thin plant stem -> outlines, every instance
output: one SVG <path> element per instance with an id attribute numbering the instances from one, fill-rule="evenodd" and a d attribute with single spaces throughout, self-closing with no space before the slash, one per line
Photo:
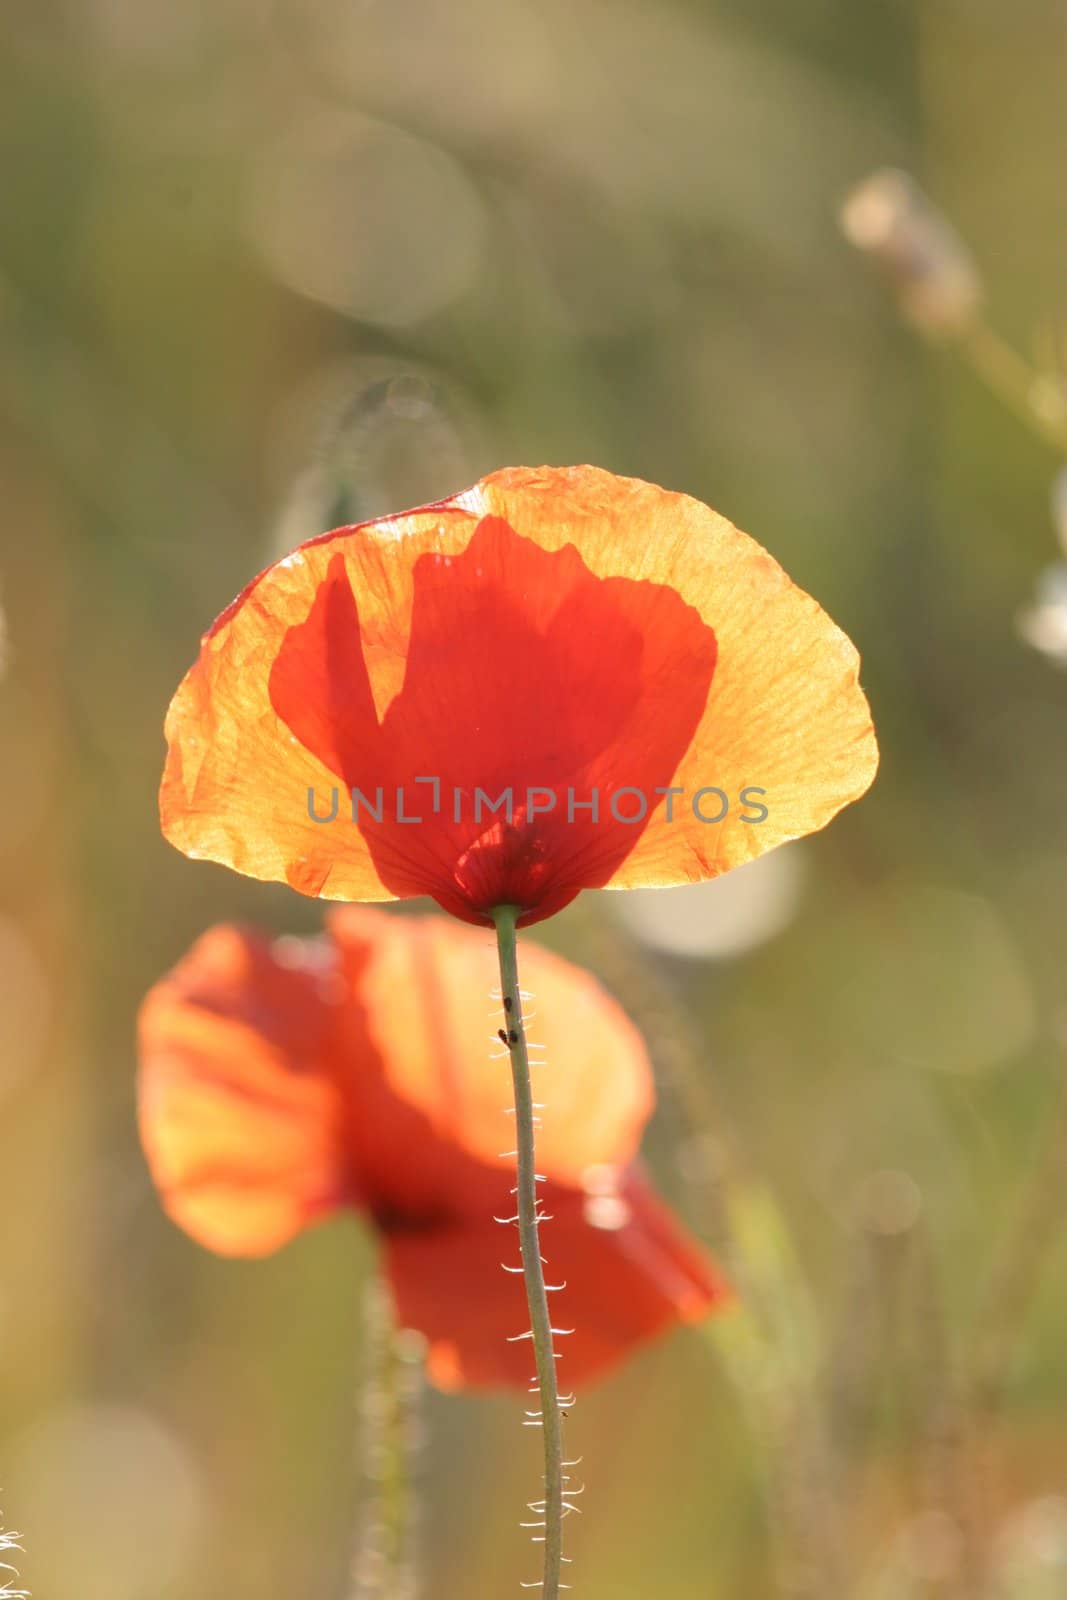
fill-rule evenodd
<path id="1" fill-rule="evenodd" d="M 1061 451 L 1067 448 L 1067 407 L 1062 389 L 1055 381 L 1035 371 L 1027 360 L 984 323 L 979 322 L 969 329 L 960 342 L 961 351 L 971 368 L 1003 402 L 1052 446 Z"/>
<path id="2" fill-rule="evenodd" d="M 522 1265 L 529 1311 L 544 1448 L 544 1500 L 533 1504 L 539 1512 L 543 1508 L 544 1532 L 544 1562 L 542 1586 L 543 1600 L 558 1600 L 561 1573 L 564 1494 L 562 1424 L 553 1336 L 539 1237 L 542 1217 L 538 1206 L 533 1107 L 527 1038 L 523 1019 L 518 972 L 516 927 L 519 908 L 500 905 L 492 913 L 496 930 L 505 1023 L 502 1031 L 509 1051 L 514 1093 L 517 1163 L 517 1207 Z"/>
<path id="3" fill-rule="evenodd" d="M 8 1597 L 8 1600 L 30 1600 L 30 1592 L 20 1588 L 16 1589 L 13 1585 L 18 1580 L 18 1570 L 9 1562 L 0 1558 L 0 1597 Z M 0 1552 L 21 1552 L 22 1546 L 19 1542 L 21 1535 L 15 1532 L 9 1533 L 0 1529 Z M 5 1573 L 11 1575 L 6 1578 L 2 1577 Z"/>
<path id="4" fill-rule="evenodd" d="M 410 1346 L 410 1337 L 396 1329 L 391 1297 L 385 1283 L 377 1276 L 367 1288 L 365 1318 L 367 1349 L 366 1377 L 361 1398 L 360 1451 L 363 1481 L 362 1510 L 350 1568 L 349 1600 L 413 1600 L 417 1589 L 414 1551 L 417 1501 L 413 1480 L 413 1458 L 417 1443 L 422 1354 Z"/>

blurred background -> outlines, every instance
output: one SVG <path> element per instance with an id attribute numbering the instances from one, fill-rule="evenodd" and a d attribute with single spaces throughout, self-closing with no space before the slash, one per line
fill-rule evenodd
<path id="1" fill-rule="evenodd" d="M 567 1532 L 583 1600 L 1067 1596 L 1067 1252 L 1064 1248 L 1067 822 L 1067 685 L 1056 525 L 1067 244 L 1066 12 L 1058 0 L 717 0 L 313 0 L 7 0 L 0 44 L 0 605 L 7 621 L 0 698 L 0 1125 L 0 1507 L 25 1540 L 21 1579 L 40 1600 L 341 1599 L 362 1481 L 357 1439 L 372 1245 L 356 1221 L 324 1226 L 258 1265 L 214 1260 L 165 1221 L 147 1178 L 134 1126 L 134 1017 L 143 992 L 211 921 L 240 917 L 293 933 L 317 928 L 315 904 L 176 855 L 159 837 L 155 806 L 165 706 L 212 616 L 281 549 L 340 521 L 444 495 L 499 464 L 593 462 L 700 496 L 760 539 L 860 644 L 884 760 L 874 791 L 828 830 L 704 891 L 588 897 L 536 935 L 603 973 L 648 1032 L 662 1086 L 648 1153 L 662 1187 L 726 1260 L 746 1300 L 741 1313 L 675 1336 L 581 1399 L 569 1434 L 590 1488 Z M 513 1594 L 534 1563 L 517 1523 L 537 1466 L 514 1400 L 427 1397 L 418 1454 L 422 1600 Z M 897 296 L 843 236 L 838 217 L 853 186 L 885 165 L 913 172 L 968 240 L 983 280 L 958 325 L 900 304 L 900 273 L 937 278 L 937 264 L 897 254 Z M 972 332 L 979 315 L 1044 375 L 1036 389 L 1004 347 Z M 879 250 L 879 222 L 851 213 L 852 239 Z"/>

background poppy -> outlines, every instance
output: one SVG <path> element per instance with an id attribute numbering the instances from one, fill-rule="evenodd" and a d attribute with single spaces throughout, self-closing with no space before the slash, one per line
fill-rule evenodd
<path id="1" fill-rule="evenodd" d="M 191 1235 L 220 1254 L 267 1254 L 310 1223 L 348 1206 L 365 1214 L 380 1236 L 399 1321 L 427 1335 L 429 1374 L 442 1386 L 530 1383 L 530 1346 L 514 1339 L 528 1324 L 522 1280 L 500 1266 L 518 1261 L 516 1235 L 493 1219 L 514 1212 L 513 1161 L 502 1157 L 509 1137 L 509 1079 L 499 1046 L 490 1060 L 493 953 L 489 939 L 439 918 L 398 918 L 379 911 L 348 908 L 331 913 L 325 938 L 275 940 L 251 930 L 222 925 L 206 934 L 145 1000 L 140 1021 L 140 1124 L 150 1167 L 166 1210 Z M 547 951 L 529 946 L 526 979 L 537 998 L 544 1064 L 539 1067 L 541 1203 L 551 1218 L 541 1237 L 551 1282 L 566 1281 L 553 1298 L 553 1319 L 576 1331 L 561 1343 L 564 1384 L 586 1381 L 677 1322 L 698 1320 L 726 1297 L 724 1284 L 709 1259 L 655 1195 L 637 1161 L 639 1139 L 654 1104 L 651 1074 L 642 1039 L 592 977 Z"/>

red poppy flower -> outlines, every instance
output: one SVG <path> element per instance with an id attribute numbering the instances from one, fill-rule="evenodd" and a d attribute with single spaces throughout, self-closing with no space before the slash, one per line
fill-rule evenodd
<path id="1" fill-rule="evenodd" d="M 215 622 L 169 710 L 161 811 L 164 833 L 179 849 L 318 897 L 370 901 L 427 894 L 458 917 L 483 925 L 501 903 L 522 907 L 522 924 L 549 916 L 584 888 L 674 884 L 708 878 L 823 824 L 870 785 L 878 759 L 852 643 L 758 545 L 704 505 L 639 481 L 580 467 L 502 470 L 443 503 L 316 537 L 262 573 Z"/>
<path id="2" fill-rule="evenodd" d="M 508 1070 L 489 1051 L 495 960 L 490 940 L 439 918 L 398 918 L 379 911 L 346 907 L 331 914 L 324 940 L 279 940 L 230 926 L 213 928 L 147 997 L 140 1018 L 140 1126 L 149 1165 L 168 1214 L 198 1241 L 225 1255 L 263 1256 L 318 1219 L 350 1206 L 366 1214 L 380 1234 L 399 1321 L 428 1336 L 430 1375 L 441 1386 L 529 1383 L 530 1345 L 507 1342 L 529 1325 L 522 1277 L 500 1269 L 519 1260 L 515 1235 L 493 1219 L 515 1212 L 513 1163 L 500 1157 L 511 1141 Z M 577 1330 L 561 1344 L 567 1384 L 602 1373 L 637 1345 L 679 1322 L 699 1319 L 727 1293 L 708 1257 L 653 1193 L 637 1161 L 638 1143 L 653 1102 L 651 1072 L 639 1034 L 589 975 L 542 949 L 526 948 L 524 980 L 534 992 L 546 1062 L 539 1075 L 538 1098 L 545 1102 L 538 1146 L 551 1281 L 567 1281 L 552 1303 L 558 1324 Z"/>

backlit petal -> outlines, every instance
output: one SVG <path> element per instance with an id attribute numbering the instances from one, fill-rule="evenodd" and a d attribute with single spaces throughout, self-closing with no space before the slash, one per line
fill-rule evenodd
<path id="1" fill-rule="evenodd" d="M 181 964 L 149 992 L 140 1012 L 139 1118 L 143 1146 L 165 1209 L 191 1236 L 221 1254 L 256 1256 L 274 1250 L 298 1230 L 345 1203 L 350 1194 L 347 1157 L 340 1144 L 341 1102 L 324 1064 L 335 980 L 311 961 L 311 946 L 294 941 L 273 942 L 257 933 L 223 925 L 202 936 Z"/>
<path id="2" fill-rule="evenodd" d="M 328 940 L 273 940 L 251 931 L 221 926 L 203 937 L 174 972 L 151 990 L 141 1015 L 141 1128 L 149 1162 L 169 1213 L 202 1242 L 227 1253 L 263 1254 L 325 1211 L 348 1201 L 368 1211 L 381 1227 L 417 1228 L 506 1210 L 514 1166 L 509 1055 L 493 1034 L 502 1012 L 490 996 L 498 980 L 492 939 L 441 917 L 411 918 L 353 906 L 333 912 Z M 532 1035 L 546 1047 L 534 1077 L 543 1106 L 538 1163 L 555 1181 L 577 1185 L 590 1168 L 625 1165 L 634 1157 L 654 1100 L 651 1073 L 642 1040 L 623 1013 L 588 973 L 531 944 L 524 946 L 525 979 L 541 1012 Z"/>
<path id="3" fill-rule="evenodd" d="M 170 1216 L 199 1241 L 222 1254 L 264 1255 L 322 1216 L 347 1205 L 368 1212 L 382 1240 L 401 1318 L 431 1339 L 430 1371 L 440 1385 L 526 1383 L 531 1369 L 528 1342 L 508 1343 L 527 1319 L 522 1279 L 499 1268 L 518 1261 L 515 1228 L 495 1220 L 514 1213 L 510 1059 L 502 1045 L 492 1051 L 492 1026 L 500 1014 L 492 940 L 446 919 L 404 917 L 347 907 L 332 914 L 327 940 L 278 940 L 229 926 L 212 929 L 148 995 L 140 1017 L 140 1123 L 151 1172 Z M 568 1283 L 551 1301 L 558 1325 L 578 1328 L 565 1342 L 567 1383 L 598 1374 L 674 1323 L 701 1317 L 726 1294 L 709 1258 L 680 1228 L 633 1164 L 641 1133 L 652 1108 L 652 1077 L 643 1043 L 624 1015 L 588 974 L 524 940 L 523 963 L 534 1032 L 548 1047 L 533 1076 L 542 1108 L 538 1152 L 550 1279 Z"/>
<path id="4" fill-rule="evenodd" d="M 728 1299 L 730 1293 L 703 1249 L 683 1230 L 635 1170 L 625 1178 L 612 1212 L 596 1211 L 595 1198 L 548 1184 L 543 1190 L 543 1206 L 551 1219 L 542 1226 L 541 1239 L 549 1283 L 564 1285 L 549 1296 L 554 1327 L 575 1330 L 557 1338 L 561 1390 L 603 1375 L 641 1345 L 683 1322 L 695 1322 Z M 401 1324 L 420 1330 L 429 1340 L 428 1371 L 437 1386 L 448 1389 L 466 1386 L 527 1386 L 534 1372 L 530 1340 L 514 1338 L 529 1327 L 522 1277 L 502 1269 L 519 1263 L 516 1229 L 473 1220 L 434 1232 L 394 1232 L 387 1237 L 387 1267 Z"/>
<path id="5" fill-rule="evenodd" d="M 666 799 L 605 884 L 610 887 L 675 884 L 713 877 L 788 840 L 816 831 L 867 790 L 877 769 L 878 752 L 868 704 L 858 685 L 859 655 L 849 639 L 761 546 L 708 507 L 689 497 L 591 469 L 518 469 L 493 474 L 471 495 L 487 512 L 520 521 L 525 534 L 551 550 L 562 537 L 573 541 L 591 571 L 601 576 L 623 569 L 643 582 L 673 588 L 713 632 L 718 646 L 715 670 L 702 715 L 669 783 L 685 792 L 673 800 L 674 821 L 666 820 Z M 700 790 L 720 790 L 729 807 L 721 822 L 703 821 L 692 805 Z M 713 818 L 723 809 L 723 799 L 710 791 L 697 802 L 702 817 Z M 768 813 L 763 821 L 745 821 L 763 806 Z M 763 790 L 742 805 L 742 790 Z"/>
<path id="6" fill-rule="evenodd" d="M 871 782 L 877 758 L 869 711 L 857 684 L 858 658 L 847 638 L 754 541 L 693 499 L 585 467 L 500 471 L 447 503 L 315 539 L 259 577 L 214 625 L 171 706 L 161 812 L 165 833 L 180 849 L 316 895 L 359 901 L 430 893 L 448 911 L 478 923 L 496 903 L 519 904 L 527 922 L 549 915 L 585 887 L 675 883 L 710 877 L 785 840 L 821 827 Z"/>
<path id="7" fill-rule="evenodd" d="M 350 1000 L 344 1014 L 353 1029 L 342 1050 L 351 1063 L 349 1139 L 372 1209 L 408 1220 L 486 1216 L 506 1202 L 506 1189 L 514 1180 L 514 1125 L 509 1055 L 494 1034 L 503 1017 L 493 936 L 438 917 L 416 918 L 346 906 L 331 913 L 328 929 L 340 949 Z M 653 1103 L 652 1075 L 643 1041 L 628 1019 L 591 975 L 527 940 L 522 941 L 522 969 L 532 1023 L 535 1099 L 542 1104 L 537 1140 L 539 1169 L 559 1183 L 578 1185 L 589 1167 L 627 1164 L 635 1154 Z"/>

